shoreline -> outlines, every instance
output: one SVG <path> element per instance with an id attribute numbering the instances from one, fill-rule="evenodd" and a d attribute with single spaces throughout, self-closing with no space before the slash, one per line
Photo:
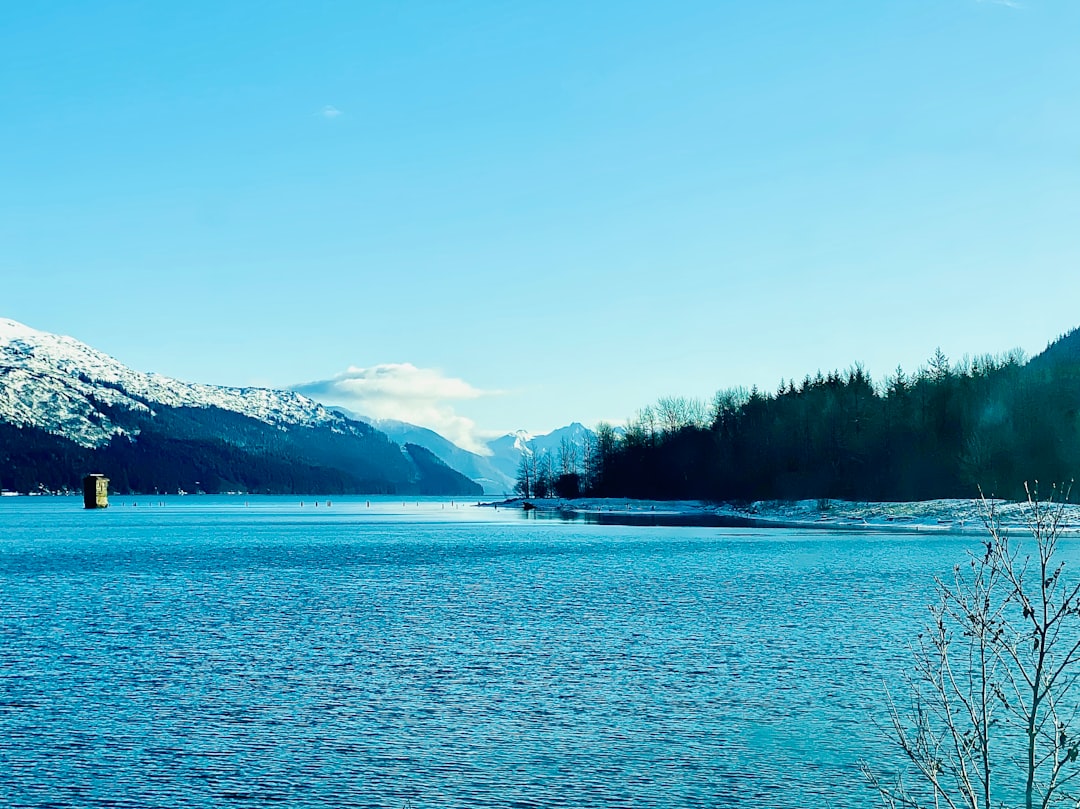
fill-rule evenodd
<path id="1" fill-rule="evenodd" d="M 999 500 L 956 499 L 904 502 L 868 502 L 827 499 L 791 501 L 757 501 L 750 503 L 717 503 L 693 500 L 667 501 L 620 498 L 515 498 L 479 503 L 477 507 L 523 509 L 544 517 L 617 524 L 676 525 L 707 527 L 794 528 L 818 530 L 867 532 L 982 534 L 986 532 L 986 509 L 991 507 L 1001 527 L 1010 531 L 1027 530 L 1028 503 Z M 1065 504 L 1060 529 L 1062 534 L 1080 534 L 1080 504 Z"/>

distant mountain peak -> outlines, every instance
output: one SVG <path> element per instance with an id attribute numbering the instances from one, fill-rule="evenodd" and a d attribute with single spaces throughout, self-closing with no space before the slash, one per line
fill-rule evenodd
<path id="1" fill-rule="evenodd" d="M 529 443 L 533 440 L 534 436 L 530 433 L 524 430 L 518 430 L 511 434 L 514 438 L 513 445 L 515 449 L 521 452 L 530 452 Z"/>

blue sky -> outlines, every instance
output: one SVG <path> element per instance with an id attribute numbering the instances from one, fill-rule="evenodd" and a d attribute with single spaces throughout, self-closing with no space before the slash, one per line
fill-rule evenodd
<path id="1" fill-rule="evenodd" d="M 0 316 L 77 337 L 140 369 L 216 384 L 275 386 L 331 381 L 350 405 L 441 426 L 465 441 L 478 430 L 547 430 L 574 420 L 622 419 L 664 394 L 710 397 L 720 387 L 755 384 L 772 390 L 781 379 L 862 362 L 877 380 L 900 364 L 911 371 L 940 347 L 951 357 L 1021 347 L 1031 354 L 1080 321 L 1080 5 L 1072 0 L 864 0 L 844 2 L 614 2 L 70 3 L 45 1 L 5 7 L 0 49 Z"/>

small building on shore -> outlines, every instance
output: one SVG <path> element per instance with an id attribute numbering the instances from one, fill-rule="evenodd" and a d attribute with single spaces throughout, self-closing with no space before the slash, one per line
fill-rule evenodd
<path id="1" fill-rule="evenodd" d="M 104 508 L 108 507 L 108 487 L 109 479 L 100 473 L 93 473 L 84 477 L 83 482 L 84 508 L 89 509 Z"/>

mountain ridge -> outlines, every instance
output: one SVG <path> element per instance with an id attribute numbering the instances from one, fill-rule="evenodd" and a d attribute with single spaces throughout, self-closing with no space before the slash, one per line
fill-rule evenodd
<path id="1" fill-rule="evenodd" d="M 481 485 L 487 495 L 509 494 L 515 490 L 518 469 L 524 452 L 540 453 L 546 451 L 556 456 L 564 437 L 578 445 L 595 434 L 577 421 L 546 434 L 535 435 L 522 429 L 493 438 L 485 443 L 491 454 L 483 455 L 464 449 L 434 430 L 399 420 L 372 418 L 340 406 L 330 406 L 331 410 L 372 425 L 398 441 L 416 444 L 429 450 L 446 463 Z"/>
<path id="2" fill-rule="evenodd" d="M 105 409 L 110 408 L 151 412 L 150 402 L 169 406 L 214 407 L 234 411 L 271 424 L 333 424 L 337 417 L 320 404 L 295 392 L 252 387 L 224 387 L 185 382 L 157 374 L 134 371 L 112 357 L 73 338 L 37 330 L 9 319 L 0 318 L 0 372 L 3 384 L 0 388 L 0 420 L 42 428 L 65 436 L 84 446 L 100 446 L 122 429 L 116 429 Z"/>
<path id="3" fill-rule="evenodd" d="M 334 406 L 330 409 L 347 417 L 362 421 L 385 433 L 395 441 L 421 446 L 450 466 L 482 486 L 484 495 L 506 494 L 513 490 L 514 480 L 501 472 L 492 463 L 490 458 L 460 447 L 449 439 L 434 430 L 399 420 L 371 418 L 342 407 Z"/>
<path id="4" fill-rule="evenodd" d="M 93 465 L 117 480 L 117 489 L 150 490 L 240 489 L 271 492 L 315 491 L 328 486 L 332 493 L 372 493 L 479 494 L 482 488 L 420 448 L 400 447 L 370 425 L 349 419 L 300 394 L 263 388 L 234 388 L 197 384 L 132 370 L 111 357 L 73 338 L 39 331 L 9 319 L 0 319 L 0 423 L 8 428 L 0 432 L 0 488 L 75 488 L 79 477 Z"/>

